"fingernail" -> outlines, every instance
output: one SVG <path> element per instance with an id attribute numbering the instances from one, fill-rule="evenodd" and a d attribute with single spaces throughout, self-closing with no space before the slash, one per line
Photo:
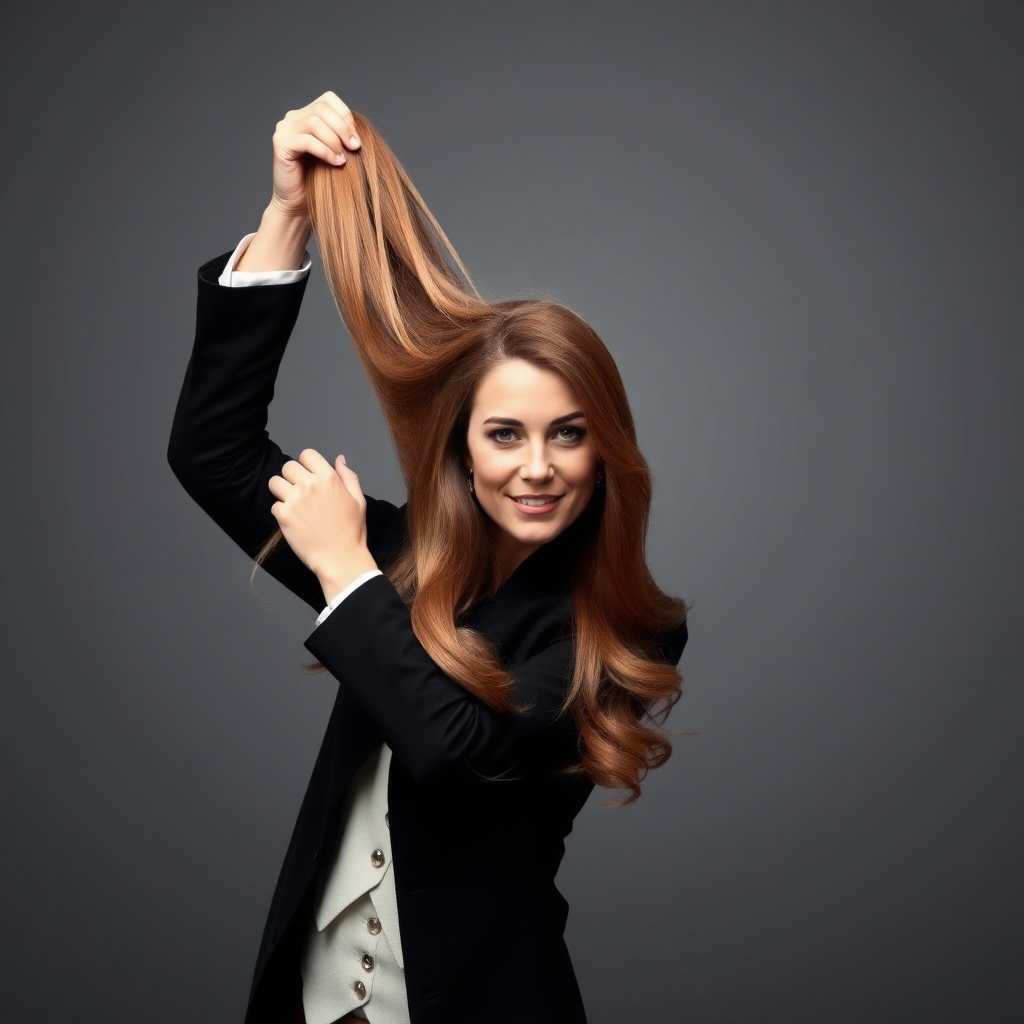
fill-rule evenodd
<path id="1" fill-rule="evenodd" d="M 345 464 L 347 465 L 347 463 L 346 459 L 344 455 L 339 455 L 340 460 Z"/>
<path id="2" fill-rule="evenodd" d="M 340 164 L 345 162 L 345 158 L 344 154 L 339 153 L 334 155 L 335 162 Z"/>
<path id="3" fill-rule="evenodd" d="M 360 143 L 358 136 L 353 134 L 350 139 L 350 146 L 358 146 Z"/>

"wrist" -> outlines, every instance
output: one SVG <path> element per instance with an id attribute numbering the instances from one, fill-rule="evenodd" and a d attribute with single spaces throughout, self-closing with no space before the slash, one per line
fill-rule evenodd
<path id="1" fill-rule="evenodd" d="M 308 236 L 310 232 L 310 223 L 305 206 L 298 209 L 289 208 L 281 204 L 273 195 L 263 213 L 261 221 L 267 223 L 268 227 L 284 234 L 303 233 Z"/>
<path id="2" fill-rule="evenodd" d="M 311 233 L 308 218 L 303 214 L 298 215 L 281 210 L 273 199 L 264 212 L 258 229 L 233 269 L 248 272 L 295 270 L 301 266 L 304 252 Z"/>
<path id="3" fill-rule="evenodd" d="M 325 598 L 325 603 L 329 603 L 335 596 L 347 588 L 355 579 L 364 573 L 379 568 L 376 562 L 367 549 L 352 558 L 325 567 L 316 574 Z"/>

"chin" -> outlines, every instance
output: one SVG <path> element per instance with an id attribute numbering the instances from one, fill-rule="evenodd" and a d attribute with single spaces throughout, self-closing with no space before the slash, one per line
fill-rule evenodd
<path id="1" fill-rule="evenodd" d="M 528 531 L 519 530 L 515 531 L 505 528 L 508 533 L 521 543 L 533 545 L 544 544 L 554 540 L 563 530 L 564 526 L 555 526 L 551 525 L 541 529 L 536 529 Z"/>
<path id="2" fill-rule="evenodd" d="M 508 517 L 498 522 L 505 532 L 521 543 L 535 545 L 547 543 L 553 540 L 570 525 L 575 516 L 567 517 L 563 515 L 557 521 L 537 522 L 536 524 L 524 523 Z"/>

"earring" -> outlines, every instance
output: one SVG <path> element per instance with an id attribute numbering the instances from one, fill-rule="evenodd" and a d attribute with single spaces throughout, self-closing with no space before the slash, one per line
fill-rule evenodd
<path id="1" fill-rule="evenodd" d="M 603 471 L 599 467 L 597 474 L 595 483 L 598 487 L 603 483 Z"/>
<path id="2" fill-rule="evenodd" d="M 472 496 L 475 492 L 473 473 L 472 467 L 469 471 L 468 482 L 468 491 Z"/>

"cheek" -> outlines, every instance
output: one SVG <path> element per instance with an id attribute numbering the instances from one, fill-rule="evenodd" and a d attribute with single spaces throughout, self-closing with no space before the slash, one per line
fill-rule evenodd
<path id="1" fill-rule="evenodd" d="M 518 472 L 523 460 L 522 451 L 516 448 L 510 448 L 506 450 L 489 448 L 482 450 L 479 454 L 475 464 L 484 475 L 490 479 L 503 480 Z"/>
<path id="2" fill-rule="evenodd" d="M 580 457 L 567 469 L 575 486 L 582 489 L 594 486 L 596 482 L 597 468 L 597 459 L 592 452 L 580 453 Z"/>
<path id="3" fill-rule="evenodd" d="M 510 469 L 505 465 L 505 461 L 488 453 L 479 458 L 475 463 L 474 475 L 486 487 L 498 488 L 504 486 L 510 475 Z"/>

